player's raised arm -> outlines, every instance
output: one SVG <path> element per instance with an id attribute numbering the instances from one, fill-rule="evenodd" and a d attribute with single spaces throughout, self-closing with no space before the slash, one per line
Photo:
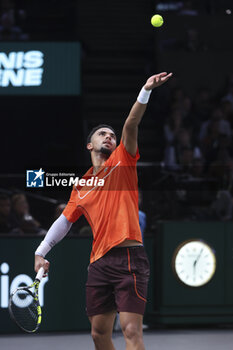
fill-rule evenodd
<path id="1" fill-rule="evenodd" d="M 172 75 L 172 73 L 163 72 L 158 74 L 151 76 L 141 90 L 138 96 L 137 100 L 133 106 L 127 118 L 123 127 L 122 136 L 122 141 L 126 149 L 132 156 L 136 155 L 137 148 L 137 144 L 138 126 L 142 118 L 146 108 L 151 92 L 154 88 L 158 87 L 167 81 Z"/>

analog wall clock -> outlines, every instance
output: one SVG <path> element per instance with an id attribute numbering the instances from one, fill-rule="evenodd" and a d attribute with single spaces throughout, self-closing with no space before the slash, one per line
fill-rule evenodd
<path id="1" fill-rule="evenodd" d="M 214 250 L 204 241 L 195 239 L 193 239 L 186 241 L 182 242 L 176 249 L 173 256 L 172 263 L 172 267 L 175 274 L 179 281 L 186 285 L 190 287 L 199 287 L 203 286 L 209 282 L 213 277 L 215 273 L 216 267 L 216 259 Z"/>

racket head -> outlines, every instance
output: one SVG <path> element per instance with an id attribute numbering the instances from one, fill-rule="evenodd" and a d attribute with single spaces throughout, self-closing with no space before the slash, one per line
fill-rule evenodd
<path id="1" fill-rule="evenodd" d="M 11 294 L 9 302 L 9 312 L 11 317 L 15 322 L 21 330 L 29 333 L 33 333 L 37 331 L 41 323 L 41 319 L 42 315 L 41 309 L 38 298 L 38 294 L 32 292 L 27 286 L 18 288 Z"/>

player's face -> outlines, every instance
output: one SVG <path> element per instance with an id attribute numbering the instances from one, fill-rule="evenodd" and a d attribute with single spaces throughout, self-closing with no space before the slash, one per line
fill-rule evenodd
<path id="1" fill-rule="evenodd" d="M 116 146 L 116 136 L 114 132 L 111 129 L 107 128 L 100 128 L 92 135 L 91 139 L 91 143 L 88 144 L 88 148 L 89 150 L 93 150 L 97 152 L 101 152 L 102 153 L 110 156 L 111 153 L 115 150 Z"/>

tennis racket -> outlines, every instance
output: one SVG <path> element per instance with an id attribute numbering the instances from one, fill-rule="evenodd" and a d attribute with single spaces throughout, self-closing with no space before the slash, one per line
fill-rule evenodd
<path id="1" fill-rule="evenodd" d="M 45 268 L 41 267 L 38 272 L 36 276 L 35 280 L 32 285 L 28 286 L 19 287 L 10 295 L 9 306 L 9 312 L 11 317 L 20 328 L 24 331 L 30 333 L 36 332 L 41 324 L 42 314 L 41 308 L 39 303 L 38 292 L 39 285 L 42 278 L 44 274 L 44 269 Z"/>

